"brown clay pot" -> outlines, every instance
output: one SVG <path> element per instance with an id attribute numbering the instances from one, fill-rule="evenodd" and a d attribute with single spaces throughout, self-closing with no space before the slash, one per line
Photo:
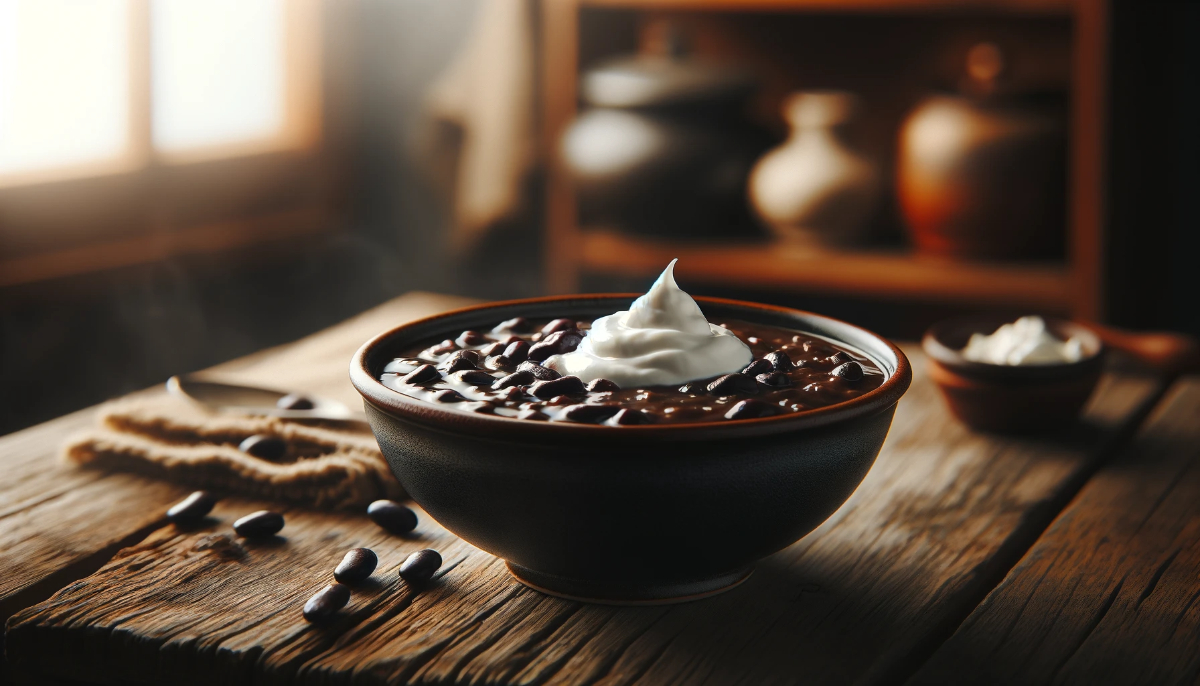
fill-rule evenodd
<path id="1" fill-rule="evenodd" d="M 967 52 L 966 76 L 958 94 L 932 95 L 919 103 L 902 125 L 899 135 L 896 177 L 898 202 L 912 241 L 920 252 L 954 257 L 994 259 L 1048 257 L 1061 254 L 1065 235 L 1065 189 L 1066 167 L 1065 107 L 1061 93 L 1022 92 L 1004 80 L 1004 56 L 994 44 L 980 43 Z"/>

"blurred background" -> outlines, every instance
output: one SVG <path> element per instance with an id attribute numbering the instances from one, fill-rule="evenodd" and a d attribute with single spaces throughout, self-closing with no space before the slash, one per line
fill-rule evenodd
<path id="1" fill-rule="evenodd" d="M 905 339 L 947 315 L 981 311 L 1055 314 L 1131 327 L 1200 332 L 1200 279 L 1192 262 L 1200 252 L 1200 78 L 1200 9 L 1193 3 L 1043 0 L 0 0 L 0 434 L 320 329 L 414 288 L 495 299 L 574 291 L 642 291 L 673 256 L 685 290 L 810 308 Z"/>

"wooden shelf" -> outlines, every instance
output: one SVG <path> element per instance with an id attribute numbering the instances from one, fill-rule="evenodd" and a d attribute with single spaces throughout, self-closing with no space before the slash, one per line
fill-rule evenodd
<path id="1" fill-rule="evenodd" d="M 688 281 L 752 288 L 863 296 L 901 300 L 913 300 L 1034 309 L 1049 312 L 1068 312 L 1072 303 L 1072 280 L 1065 263 L 980 263 L 922 256 L 903 252 L 861 252 L 779 244 L 685 244 L 638 239 L 603 230 L 583 231 L 580 257 L 584 271 L 631 277 L 651 277 L 659 273 L 672 258 L 680 258 L 675 274 Z"/>
<path id="2" fill-rule="evenodd" d="M 621 9 L 665 11 L 774 11 L 778 12 L 805 11 L 848 13 L 938 13 L 971 14 L 989 13 L 1051 15 L 1069 15 L 1076 3 L 1071 0 L 577 0 L 581 6 Z"/>
<path id="3" fill-rule="evenodd" d="M 662 12 L 811 12 L 815 14 L 986 16 L 1004 15 L 1069 19 L 1069 43 L 1063 68 L 1070 100 L 1066 249 L 1070 259 L 1054 263 L 980 263 L 935 259 L 903 252 L 851 252 L 769 245 L 704 246 L 635 240 L 610 232 L 583 231 L 578 224 L 579 210 L 568 171 L 550 154 L 546 180 L 545 284 L 549 293 L 577 293 L 584 272 L 643 278 L 653 276 L 673 257 L 681 257 L 680 275 L 689 280 L 724 286 L 806 293 L 838 294 L 874 299 L 955 304 L 975 308 L 1039 311 L 1099 322 L 1105 320 L 1105 226 L 1104 222 L 1108 3 L 1090 0 L 551 0 L 541 3 L 543 151 L 552 151 L 577 113 L 583 23 L 596 22 L 599 14 L 580 11 L 591 8 L 622 10 L 634 15 Z M 763 64 L 782 70 L 805 71 L 792 57 L 789 45 L 772 45 Z M 591 60 L 630 47 L 619 40 L 612 45 L 596 43 L 582 52 Z M 878 67 L 878 76 L 887 77 L 888 64 L 857 66 L 863 70 Z M 735 54 L 745 45 L 717 43 Z"/>

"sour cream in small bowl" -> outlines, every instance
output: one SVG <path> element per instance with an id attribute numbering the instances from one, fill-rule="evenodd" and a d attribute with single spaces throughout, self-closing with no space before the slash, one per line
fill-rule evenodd
<path id="1" fill-rule="evenodd" d="M 930 328 L 923 337 L 923 347 L 929 358 L 929 373 L 940 389 L 952 413 L 963 422 L 977 430 L 1007 433 L 1020 433 L 1057 428 L 1074 422 L 1094 390 L 1100 375 L 1106 350 L 1102 341 L 1092 330 L 1072 322 L 1053 318 L 1025 317 L 1015 320 L 992 317 L 979 317 L 944 321 Z"/>

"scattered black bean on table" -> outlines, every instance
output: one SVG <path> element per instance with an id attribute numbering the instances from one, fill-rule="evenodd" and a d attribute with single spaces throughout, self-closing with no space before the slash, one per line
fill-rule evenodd
<path id="1" fill-rule="evenodd" d="M 369 548 L 354 548 L 347 552 L 334 571 L 335 580 L 344 584 L 357 584 L 367 579 L 377 567 L 379 557 Z"/>
<path id="2" fill-rule="evenodd" d="M 409 533 L 415 529 L 418 523 L 418 518 L 414 511 L 402 504 L 389 500 L 376 500 L 369 505 L 367 511 L 369 518 L 383 529 L 393 534 L 400 535 Z"/>
<path id="3" fill-rule="evenodd" d="M 348 604 L 351 594 L 350 587 L 340 583 L 333 583 L 328 585 L 311 597 L 305 604 L 303 608 L 303 615 L 306 620 L 313 623 L 326 621 Z"/>
<path id="4" fill-rule="evenodd" d="M 272 511 L 262 510 L 247 515 L 235 521 L 233 527 L 236 533 L 245 538 L 266 538 L 274 535 L 284 528 L 285 522 L 283 515 Z"/>
<path id="5" fill-rule="evenodd" d="M 252 456 L 271 461 L 277 461 L 284 457 L 287 451 L 287 443 L 278 437 L 260 434 L 256 434 L 248 437 L 239 444 L 238 448 L 243 452 Z"/>
<path id="6" fill-rule="evenodd" d="M 409 583 L 420 583 L 429 581 L 442 564 L 442 558 L 437 551 L 430 549 L 423 549 L 409 555 L 400 566 L 398 572 L 400 577 Z"/>
<path id="7" fill-rule="evenodd" d="M 184 499 L 167 510 L 166 517 L 172 522 L 182 524 L 198 522 L 210 513 L 218 500 L 216 496 L 206 491 L 195 491 Z"/>
<path id="8" fill-rule="evenodd" d="M 426 342 L 386 364 L 379 378 L 387 387 L 422 401 L 442 404 L 461 412 L 528 420 L 623 426 L 744 419 L 805 411 L 849 400 L 879 387 L 886 377 L 870 359 L 852 354 L 832 341 L 792 330 L 742 322 L 719 322 L 749 345 L 753 358 L 740 371 L 669 387 L 656 386 L 623 388 L 605 378 L 586 382 L 546 366 L 550 357 L 575 350 L 587 334 L 590 324 L 566 318 L 536 321 L 516 316 L 491 328 L 448 333 L 439 343 Z M 757 402 L 740 405 L 743 399 Z"/>

